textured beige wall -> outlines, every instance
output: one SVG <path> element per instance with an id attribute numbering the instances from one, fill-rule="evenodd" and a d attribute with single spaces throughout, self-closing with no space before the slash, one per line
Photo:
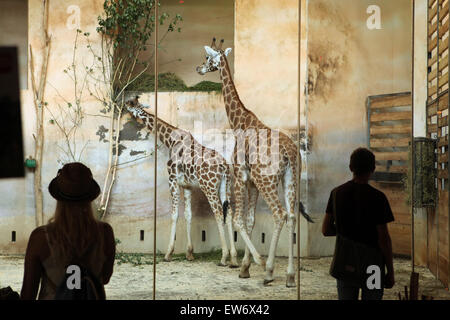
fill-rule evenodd
<path id="1" fill-rule="evenodd" d="M 233 48 L 234 24 L 234 0 L 190 0 L 180 4 L 179 0 L 163 0 L 161 6 L 161 11 L 169 13 L 171 18 L 178 13 L 184 18 L 180 25 L 182 29 L 181 33 L 175 32 L 168 34 L 161 46 L 162 50 L 159 53 L 159 73 L 174 72 L 189 86 L 194 85 L 204 80 L 217 81 L 216 77 L 210 73 L 202 77 L 194 70 L 197 66 L 204 62 L 205 56 L 204 45 L 210 45 L 213 37 L 225 40 L 225 46 Z M 233 57 L 230 57 L 230 64 L 231 68 L 233 72 Z M 144 57 L 148 56 L 152 51 L 150 49 Z"/>

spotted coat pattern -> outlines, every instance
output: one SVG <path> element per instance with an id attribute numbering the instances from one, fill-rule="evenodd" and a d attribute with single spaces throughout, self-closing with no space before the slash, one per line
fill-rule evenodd
<path id="1" fill-rule="evenodd" d="M 157 135 L 159 139 L 169 150 L 170 158 L 167 163 L 167 168 L 169 176 L 169 188 L 172 200 L 172 226 L 169 245 L 165 258 L 166 261 L 170 261 L 174 250 L 176 225 L 180 200 L 181 190 L 183 191 L 185 200 L 185 215 L 187 223 L 187 234 L 188 238 L 186 258 L 193 261 L 193 248 L 190 231 L 191 219 L 191 198 L 192 188 L 197 187 L 203 192 L 209 203 L 218 226 L 222 249 L 222 258 L 219 265 L 225 266 L 229 253 L 225 239 L 224 224 L 223 203 L 228 202 L 226 220 L 229 234 L 231 253 L 230 267 L 237 267 L 237 255 L 233 240 L 232 221 L 233 214 L 230 205 L 232 176 L 230 168 L 225 159 L 217 152 L 200 144 L 189 132 L 175 127 L 158 118 L 157 125 Z M 135 118 L 142 120 L 149 130 L 153 132 L 155 125 L 155 116 L 147 112 L 136 98 L 125 103 L 128 110 Z"/>

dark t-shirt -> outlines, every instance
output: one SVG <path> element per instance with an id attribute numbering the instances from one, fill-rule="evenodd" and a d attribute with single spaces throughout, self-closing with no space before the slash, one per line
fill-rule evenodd
<path id="1" fill-rule="evenodd" d="M 372 247 L 378 247 L 378 236 L 376 226 L 394 221 L 394 218 L 389 203 L 385 195 L 380 191 L 367 184 L 360 184 L 350 181 L 332 190 L 336 192 L 336 215 L 338 222 L 338 233 L 355 241 L 361 242 Z M 333 214 L 333 192 L 331 192 L 326 211 L 327 214 Z"/>

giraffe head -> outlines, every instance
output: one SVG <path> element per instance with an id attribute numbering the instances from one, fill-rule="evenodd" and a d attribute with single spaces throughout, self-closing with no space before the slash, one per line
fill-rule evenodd
<path id="1" fill-rule="evenodd" d="M 142 118 L 144 115 L 145 117 L 145 110 L 144 112 L 143 107 L 140 103 L 139 100 L 139 96 L 136 96 L 136 97 L 127 101 L 126 101 L 125 105 L 129 113 L 130 112 L 134 117 L 138 118 Z"/>
<path id="2" fill-rule="evenodd" d="M 223 38 L 218 48 L 215 43 L 216 39 L 214 37 L 211 46 L 205 46 L 206 56 L 206 61 L 201 65 L 196 68 L 196 70 L 201 76 L 209 72 L 213 72 L 218 70 L 220 65 L 221 58 L 222 56 L 226 57 L 230 53 L 232 49 L 228 48 L 222 51 L 222 45 L 224 41 Z"/>
<path id="3" fill-rule="evenodd" d="M 135 118 L 143 120 L 146 125 L 151 129 L 149 130 L 153 130 L 154 122 L 154 115 L 149 113 L 145 110 L 145 106 L 140 103 L 138 99 L 140 98 L 137 95 L 136 97 L 130 100 L 126 101 L 125 106 L 127 109 Z"/>

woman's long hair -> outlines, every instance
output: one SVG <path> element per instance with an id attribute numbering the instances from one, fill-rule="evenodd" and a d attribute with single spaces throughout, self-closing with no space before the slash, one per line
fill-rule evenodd
<path id="1" fill-rule="evenodd" d="M 57 203 L 54 217 L 49 222 L 50 229 L 49 236 L 52 242 L 52 245 L 64 262 L 69 263 L 74 259 L 82 259 L 90 247 L 97 242 L 101 242 L 101 234 L 98 222 L 93 213 L 91 202 L 73 202 L 57 201 Z"/>

